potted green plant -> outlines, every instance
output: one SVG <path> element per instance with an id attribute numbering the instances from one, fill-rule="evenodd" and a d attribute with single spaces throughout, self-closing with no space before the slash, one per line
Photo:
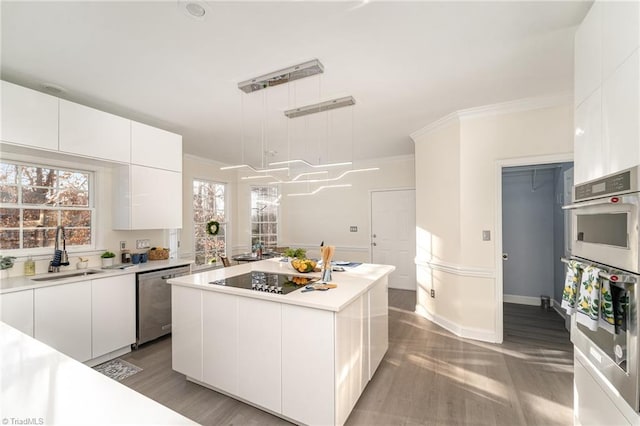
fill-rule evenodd
<path id="1" fill-rule="evenodd" d="M 12 268 L 14 264 L 14 262 L 16 258 L 12 256 L 4 256 L 0 255 L 0 275 L 3 279 L 4 278 L 8 277 L 8 269 Z"/>
<path id="2" fill-rule="evenodd" d="M 107 267 L 112 266 L 114 261 L 115 255 L 114 253 L 109 251 L 105 251 L 101 256 L 102 266 L 103 268 Z"/>

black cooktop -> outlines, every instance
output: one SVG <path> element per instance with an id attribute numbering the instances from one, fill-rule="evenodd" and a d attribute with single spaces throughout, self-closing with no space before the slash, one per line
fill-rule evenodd
<path id="1" fill-rule="evenodd" d="M 307 284 L 318 281 L 318 278 L 313 278 L 296 275 L 279 274 L 266 272 L 252 271 L 252 272 L 236 276 L 213 281 L 209 282 L 209 284 L 217 285 L 240 288 L 250 290 L 267 292 L 277 294 L 287 294 L 302 288 Z"/>

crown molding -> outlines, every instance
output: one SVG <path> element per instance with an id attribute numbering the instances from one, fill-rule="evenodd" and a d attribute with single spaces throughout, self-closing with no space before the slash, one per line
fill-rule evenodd
<path id="1" fill-rule="evenodd" d="M 573 94 L 570 92 L 563 92 L 558 94 L 527 98 L 476 107 L 455 111 L 410 134 L 411 139 L 415 142 L 419 138 L 456 121 L 491 116 L 509 114 L 540 109 L 573 104 Z"/>

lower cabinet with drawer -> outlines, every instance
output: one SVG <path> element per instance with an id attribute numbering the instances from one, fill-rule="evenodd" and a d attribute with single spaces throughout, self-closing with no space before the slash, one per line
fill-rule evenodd
<path id="1" fill-rule="evenodd" d="M 2 294 L 0 296 L 0 320 L 28 335 L 34 338 L 34 325 L 33 302 L 33 290 L 20 291 Z"/>

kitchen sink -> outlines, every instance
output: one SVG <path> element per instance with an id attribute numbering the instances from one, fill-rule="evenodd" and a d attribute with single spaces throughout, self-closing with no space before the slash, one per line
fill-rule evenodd
<path id="1" fill-rule="evenodd" d="M 33 278 L 30 280 L 39 282 L 48 281 L 52 281 L 65 279 L 77 277 L 86 276 L 103 273 L 105 271 L 97 270 L 86 270 L 86 271 L 62 274 L 56 273 L 49 275 L 37 278 Z"/>

